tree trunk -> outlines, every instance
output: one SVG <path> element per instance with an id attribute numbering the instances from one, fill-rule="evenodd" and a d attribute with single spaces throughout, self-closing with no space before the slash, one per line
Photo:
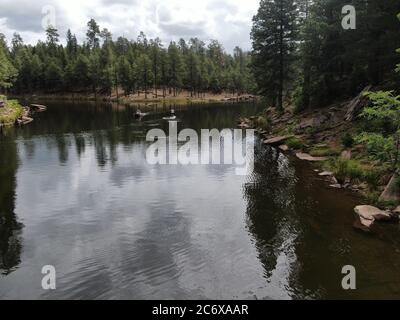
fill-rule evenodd
<path id="1" fill-rule="evenodd" d="M 353 121 L 361 110 L 366 106 L 367 106 L 369 100 L 368 98 L 364 96 L 364 92 L 370 91 L 369 90 L 373 87 L 369 85 L 369 86 L 365 87 L 361 93 L 355 98 L 352 100 L 348 106 L 348 109 L 345 116 L 345 120 L 348 121 Z"/>

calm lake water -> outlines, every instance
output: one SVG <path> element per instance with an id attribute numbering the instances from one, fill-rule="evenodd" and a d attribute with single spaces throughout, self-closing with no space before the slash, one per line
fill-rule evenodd
<path id="1" fill-rule="evenodd" d="M 384 225 L 376 235 L 366 235 L 353 230 L 353 207 L 361 202 L 354 195 L 326 188 L 326 184 L 318 179 L 309 164 L 292 159 L 256 141 L 255 168 L 246 176 L 236 176 L 234 167 L 221 165 L 175 166 L 152 166 L 146 163 L 145 153 L 149 143 L 144 140 L 150 128 L 167 128 L 167 122 L 160 120 L 166 113 L 153 114 L 140 123 L 133 119 L 134 109 L 109 105 L 73 104 L 51 102 L 47 112 L 36 115 L 34 123 L 22 128 L 8 130 L 0 138 L 0 299 L 39 299 L 205 299 L 400 298 L 400 231 L 398 225 Z M 178 111 L 179 129 L 188 128 L 233 128 L 238 117 L 255 114 L 262 106 L 250 104 L 199 107 L 193 106 Z M 349 263 L 357 269 L 357 290 L 348 292 L 341 289 L 341 268 Z M 45 292 L 41 287 L 43 265 L 54 265 L 57 272 L 57 290 Z"/>

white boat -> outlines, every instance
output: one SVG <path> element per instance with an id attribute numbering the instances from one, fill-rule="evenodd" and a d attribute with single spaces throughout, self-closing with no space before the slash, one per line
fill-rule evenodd
<path id="1" fill-rule="evenodd" d="M 135 118 L 142 118 L 148 115 L 148 113 L 143 113 L 139 110 L 137 110 L 135 114 Z"/>

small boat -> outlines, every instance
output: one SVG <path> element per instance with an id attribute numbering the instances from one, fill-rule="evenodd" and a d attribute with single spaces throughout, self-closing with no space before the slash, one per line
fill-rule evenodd
<path id="1" fill-rule="evenodd" d="M 140 119 L 148 115 L 148 113 L 143 113 L 138 109 L 135 114 L 135 118 L 138 119 Z"/>

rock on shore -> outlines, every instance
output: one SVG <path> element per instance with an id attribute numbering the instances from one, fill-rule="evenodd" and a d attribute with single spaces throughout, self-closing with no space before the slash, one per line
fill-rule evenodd
<path id="1" fill-rule="evenodd" d="M 355 207 L 354 210 L 357 215 L 357 219 L 354 224 L 354 228 L 355 227 L 364 231 L 370 231 L 376 221 L 394 221 L 395 217 L 390 213 L 369 205 L 361 205 Z"/>

